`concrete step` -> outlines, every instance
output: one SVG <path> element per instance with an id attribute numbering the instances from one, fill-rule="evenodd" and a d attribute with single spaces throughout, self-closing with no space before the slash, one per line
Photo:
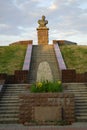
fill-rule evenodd
<path id="1" fill-rule="evenodd" d="M 14 103 L 0 103 L 0 107 L 2 106 L 5 107 L 9 107 L 7 106 L 11 107 L 20 105 L 20 103 L 18 102 Z"/>
<path id="2" fill-rule="evenodd" d="M 10 114 L 8 115 L 13 114 L 19 114 L 19 110 L 11 109 L 13 110 L 2 110 L 0 111 L 0 115 L 3 114 Z"/>
<path id="3" fill-rule="evenodd" d="M 70 90 L 72 89 L 68 89 L 65 91 L 72 92 L 78 92 L 85 93 L 83 92 L 87 93 L 84 89 L 80 90 L 82 89 L 78 89 L 74 90 L 76 89 L 72 90 L 74 89 Z"/>
<path id="4" fill-rule="evenodd" d="M 78 96 L 82 97 L 80 96 L 87 97 L 87 92 L 82 93 L 76 92 L 70 92 L 72 91 L 68 92 L 70 91 L 64 91 L 68 93 L 72 93 L 76 96 L 74 97 L 80 97 Z"/>
<path id="5" fill-rule="evenodd" d="M 0 118 L 18 118 L 18 113 L 10 113 L 12 114 L 7 113 L 5 114 L 0 114 Z"/>
<path id="6" fill-rule="evenodd" d="M 81 100 L 85 100 L 83 101 L 87 100 L 87 97 L 83 97 L 79 96 L 76 97 L 75 95 L 75 100 L 78 100 L 76 101 Z"/>
<path id="7" fill-rule="evenodd" d="M 76 106 L 75 109 L 78 110 L 82 109 L 85 110 L 87 109 L 87 106 Z"/>
<path id="8" fill-rule="evenodd" d="M 87 123 L 87 86 L 84 84 L 71 84 L 69 85 L 68 83 L 68 87 L 65 87 L 65 92 L 72 93 L 75 95 L 75 112 L 77 122 L 78 121 L 82 121 L 80 122 L 86 121 Z"/>
<path id="9" fill-rule="evenodd" d="M 87 122 L 87 116 L 76 116 L 76 120 L 79 122 Z"/>
<path id="10" fill-rule="evenodd" d="M 20 98 L 17 96 L 12 96 L 6 95 L 8 96 L 3 96 L 1 100 L 18 100 Z"/>
<path id="11" fill-rule="evenodd" d="M 86 107 L 87 107 L 87 103 L 76 103 L 75 102 L 76 106 L 81 107 L 85 106 Z"/>
<path id="12" fill-rule="evenodd" d="M 12 118 L 8 117 L 10 118 L 6 117 L 8 118 L 0 118 L 0 123 L 3 124 L 14 124 L 19 123 L 19 119 L 16 117 L 17 118 Z"/>
<path id="13" fill-rule="evenodd" d="M 76 116 L 82 116 L 87 117 L 87 113 L 82 113 L 84 112 L 80 113 L 82 112 L 78 112 L 77 111 Z"/>
<path id="14" fill-rule="evenodd" d="M 13 104 L 18 103 L 19 103 L 19 100 L 1 100 L 0 105 L 3 104 L 8 104 L 11 103 L 9 104 L 13 103 L 11 104 L 15 103 Z"/>
<path id="15" fill-rule="evenodd" d="M 6 110 L 4 111 L 11 110 L 17 110 L 18 111 L 19 110 L 19 106 L 18 105 L 16 106 L 11 106 L 3 107 L 5 106 L 0 106 L 0 111 Z"/>
<path id="16" fill-rule="evenodd" d="M 75 100 L 75 103 L 87 103 L 87 100 L 83 99 L 79 99 Z"/>

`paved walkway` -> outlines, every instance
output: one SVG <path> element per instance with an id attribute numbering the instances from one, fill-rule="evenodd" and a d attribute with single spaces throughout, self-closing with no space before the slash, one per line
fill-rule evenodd
<path id="1" fill-rule="evenodd" d="M 27 126 L 16 124 L 0 124 L 0 130 L 87 130 L 87 123 L 74 123 L 73 125 L 67 126 Z"/>

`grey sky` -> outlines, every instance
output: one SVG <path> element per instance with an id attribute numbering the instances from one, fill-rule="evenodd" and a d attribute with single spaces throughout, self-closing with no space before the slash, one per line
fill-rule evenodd
<path id="1" fill-rule="evenodd" d="M 73 41 L 78 43 L 79 44 L 87 44 L 87 0 L 0 0 L 0 45 L 6 45 L 12 42 L 22 40 L 27 40 L 31 39 L 34 40 L 35 45 L 37 41 L 37 33 L 36 29 L 38 26 L 37 21 L 42 17 L 40 16 L 45 15 L 47 20 L 49 22 L 47 26 L 49 27 L 49 38 L 51 43 L 53 39 L 54 40 L 59 39 L 64 40 L 62 39 Z"/>

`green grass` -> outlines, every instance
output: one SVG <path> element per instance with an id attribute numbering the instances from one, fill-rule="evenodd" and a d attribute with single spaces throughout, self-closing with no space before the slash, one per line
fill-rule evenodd
<path id="1" fill-rule="evenodd" d="M 61 51 L 65 62 L 67 67 L 71 69 L 76 69 L 77 73 L 82 73 L 87 72 L 87 46 L 83 46 L 77 45 L 78 46 L 74 45 L 69 46 L 71 45 L 62 45 L 64 46 L 60 46 Z"/>
<path id="2" fill-rule="evenodd" d="M 18 70 L 22 69 L 23 64 L 26 51 L 27 46 L 21 45 L 16 45 L 12 46 L 7 46 L 1 47 L 0 45 L 0 73 L 3 73 L 14 74 L 14 70 Z"/>
<path id="3" fill-rule="evenodd" d="M 15 45 L 13 46 L 7 46 L 1 47 L 0 45 L 0 73 L 3 73 L 14 74 L 14 70 L 20 70 L 22 69 L 25 55 L 27 46 L 21 45 Z M 62 45 L 64 46 L 60 46 L 61 51 L 64 58 L 64 60 L 68 68 L 72 69 L 76 69 L 76 71 L 80 73 L 87 72 L 87 46 L 71 45 L 72 46 L 68 45 Z"/>

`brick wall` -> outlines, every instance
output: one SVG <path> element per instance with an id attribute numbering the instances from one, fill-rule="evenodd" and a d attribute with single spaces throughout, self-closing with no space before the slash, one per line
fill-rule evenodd
<path id="1" fill-rule="evenodd" d="M 28 71 L 26 70 L 16 70 L 14 75 L 15 77 L 15 83 L 28 83 Z"/>
<path id="2" fill-rule="evenodd" d="M 62 82 L 67 82 L 65 83 L 70 82 L 76 82 L 76 71 L 71 69 L 66 69 L 68 70 L 62 70 Z"/>
<path id="3" fill-rule="evenodd" d="M 7 74 L 3 73 L 0 73 L 0 84 L 4 84 L 6 79 L 7 79 Z"/>
<path id="4" fill-rule="evenodd" d="M 85 73 L 80 74 L 76 73 L 76 70 L 72 69 L 65 69 L 67 70 L 62 70 L 62 82 L 65 83 L 69 83 L 74 82 L 72 83 L 76 82 L 79 83 L 83 83 L 87 82 L 87 72 Z"/>
<path id="5" fill-rule="evenodd" d="M 8 75 L 5 81 L 6 84 L 11 84 L 15 83 L 15 76 L 13 75 Z"/>
<path id="6" fill-rule="evenodd" d="M 76 74 L 76 82 L 85 82 L 85 74 Z"/>
<path id="7" fill-rule="evenodd" d="M 28 71 L 26 70 L 16 70 L 14 73 L 14 75 L 0 74 L 0 83 L 1 85 L 3 81 L 5 83 L 8 84 L 15 84 L 20 83 L 18 84 L 24 83 L 28 83 Z"/>
<path id="8" fill-rule="evenodd" d="M 64 44 L 69 45 L 77 45 L 77 43 L 65 40 L 53 40 L 53 44 L 58 43 L 56 44 L 62 45 L 66 45 Z"/>
<path id="9" fill-rule="evenodd" d="M 34 43 L 33 42 L 33 40 L 29 40 L 25 41 L 19 41 L 9 44 L 12 45 L 26 45 Z"/>
<path id="10" fill-rule="evenodd" d="M 70 122 L 70 123 L 75 121 L 74 104 L 74 96 L 73 94 L 61 93 L 25 93 L 20 96 L 20 107 L 19 122 L 24 124 L 28 123 L 30 125 L 36 123 L 34 122 L 38 122 L 38 124 L 43 124 L 45 125 L 50 124 L 50 120 L 51 121 L 51 123 L 55 124 L 55 121 L 61 120 L 65 120 L 69 122 Z M 49 122 L 46 121 L 48 121 L 49 119 Z"/>

